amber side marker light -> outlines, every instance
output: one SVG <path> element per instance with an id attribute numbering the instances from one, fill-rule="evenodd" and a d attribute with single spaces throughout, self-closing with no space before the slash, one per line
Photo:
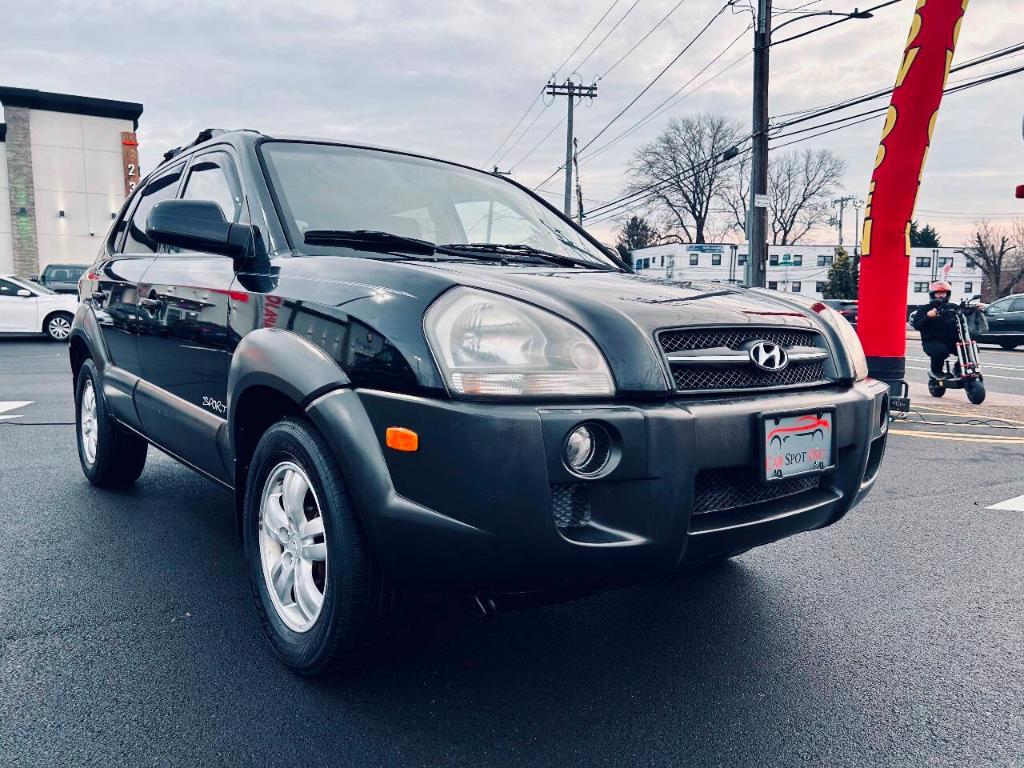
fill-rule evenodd
<path id="1" fill-rule="evenodd" d="M 402 427 L 388 427 L 386 430 L 386 446 L 394 450 L 406 452 L 414 452 L 418 450 L 418 434 L 412 430 Z"/>

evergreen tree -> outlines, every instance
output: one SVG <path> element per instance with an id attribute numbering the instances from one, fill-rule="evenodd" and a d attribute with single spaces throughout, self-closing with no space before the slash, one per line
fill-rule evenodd
<path id="1" fill-rule="evenodd" d="M 843 299 L 856 300 L 858 296 L 859 274 L 858 266 L 853 258 L 842 248 L 837 248 L 833 263 L 828 272 L 825 287 L 823 293 L 824 298 L 831 299 Z"/>
<path id="2" fill-rule="evenodd" d="M 660 237 L 656 228 L 649 224 L 645 218 L 634 215 L 621 225 L 616 246 L 623 260 L 629 263 L 631 258 L 631 254 L 634 250 L 648 247 L 658 244 Z"/>
<path id="3" fill-rule="evenodd" d="M 926 225 L 920 229 L 916 221 L 911 221 L 910 236 L 911 247 L 922 247 L 937 248 L 941 247 L 938 232 L 930 225 Z"/>

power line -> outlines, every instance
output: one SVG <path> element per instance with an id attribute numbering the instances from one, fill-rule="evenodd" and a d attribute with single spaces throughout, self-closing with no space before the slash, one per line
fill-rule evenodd
<path id="1" fill-rule="evenodd" d="M 564 114 L 559 120 L 534 146 L 510 167 L 510 170 L 513 170 L 534 153 L 561 125 L 565 123 L 567 118 Z"/>
<path id="2" fill-rule="evenodd" d="M 605 35 L 575 67 L 575 71 L 579 71 L 582 67 L 607 40 L 636 7 L 641 0 L 635 0 L 634 2 Z"/>
<path id="3" fill-rule="evenodd" d="M 731 0 L 721 7 L 709 20 L 705 25 L 686 45 L 638 94 L 594 135 L 579 151 L 583 152 L 644 95 L 700 38 L 735 0 Z M 564 164 L 559 167 L 543 181 L 535 187 L 535 189 L 543 186 L 564 168 Z"/>
<path id="4" fill-rule="evenodd" d="M 858 18 L 865 18 L 849 15 L 839 19 L 826 23 L 805 31 L 770 43 L 772 47 L 797 39 L 848 21 Z M 887 1 L 858 12 L 862 14 L 871 13 L 904 0 L 887 0 Z"/>
<path id="5" fill-rule="evenodd" d="M 686 94 L 675 100 L 678 95 L 725 55 L 749 30 L 749 25 L 730 43 L 706 65 L 672 94 L 630 127 L 603 145 L 586 155 L 585 159 L 589 160 L 601 154 L 606 150 L 619 142 L 627 136 L 645 126 L 669 109 L 677 105 L 694 94 L 752 54 L 748 51 Z"/>
<path id="6" fill-rule="evenodd" d="M 545 91 L 546 85 L 541 87 L 533 99 L 512 128 L 487 159 L 480 165 L 487 166 L 498 153 L 523 122 L 541 97 Z M 614 0 L 604 13 L 559 66 L 550 75 L 553 80 L 566 64 L 590 37 L 621 0 Z"/>
<path id="7" fill-rule="evenodd" d="M 684 0 L 679 0 L 675 6 L 667 13 L 646 33 L 628 50 L 602 74 L 598 78 L 598 82 L 605 77 L 616 68 L 644 42 L 670 17 L 674 14 L 677 9 L 686 1 Z"/>

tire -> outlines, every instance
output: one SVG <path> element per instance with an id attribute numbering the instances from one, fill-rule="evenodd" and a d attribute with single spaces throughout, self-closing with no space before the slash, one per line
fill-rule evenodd
<path id="1" fill-rule="evenodd" d="M 76 439 L 81 467 L 88 481 L 97 487 L 122 487 L 132 484 L 141 475 L 146 461 L 148 445 L 144 439 L 115 422 L 108 413 L 100 384 L 100 377 L 93 361 L 87 358 L 78 374 L 75 393 Z"/>
<path id="2" fill-rule="evenodd" d="M 930 378 L 928 382 L 928 390 L 931 396 L 939 399 L 945 395 L 947 390 L 944 385 L 935 380 Z"/>
<path id="3" fill-rule="evenodd" d="M 986 390 L 982 381 L 976 380 L 968 380 L 964 382 L 964 388 L 969 401 L 975 405 L 979 405 L 983 403 L 986 397 Z"/>
<path id="4" fill-rule="evenodd" d="M 999 344 L 1001 348 L 1007 351 L 1013 351 L 1020 345 L 1015 343 L 1008 343 L 1004 342 Z"/>
<path id="5" fill-rule="evenodd" d="M 43 326 L 43 331 L 51 341 L 60 342 L 67 342 L 70 336 L 71 327 L 74 317 L 70 313 L 64 312 L 54 312 L 46 317 Z"/>
<path id="6" fill-rule="evenodd" d="M 303 676 L 317 676 L 354 662 L 365 655 L 391 621 L 398 593 L 381 577 L 341 473 L 325 440 L 307 420 L 295 418 L 278 422 L 261 437 L 251 462 L 246 485 L 243 515 L 243 543 L 257 610 L 264 631 L 275 653 L 289 667 Z"/>

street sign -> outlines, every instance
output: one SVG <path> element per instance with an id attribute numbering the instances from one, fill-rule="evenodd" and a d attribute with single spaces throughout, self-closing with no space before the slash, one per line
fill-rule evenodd
<path id="1" fill-rule="evenodd" d="M 767 208 L 769 204 L 768 198 L 768 194 L 756 194 L 754 197 L 754 206 L 758 208 Z"/>

